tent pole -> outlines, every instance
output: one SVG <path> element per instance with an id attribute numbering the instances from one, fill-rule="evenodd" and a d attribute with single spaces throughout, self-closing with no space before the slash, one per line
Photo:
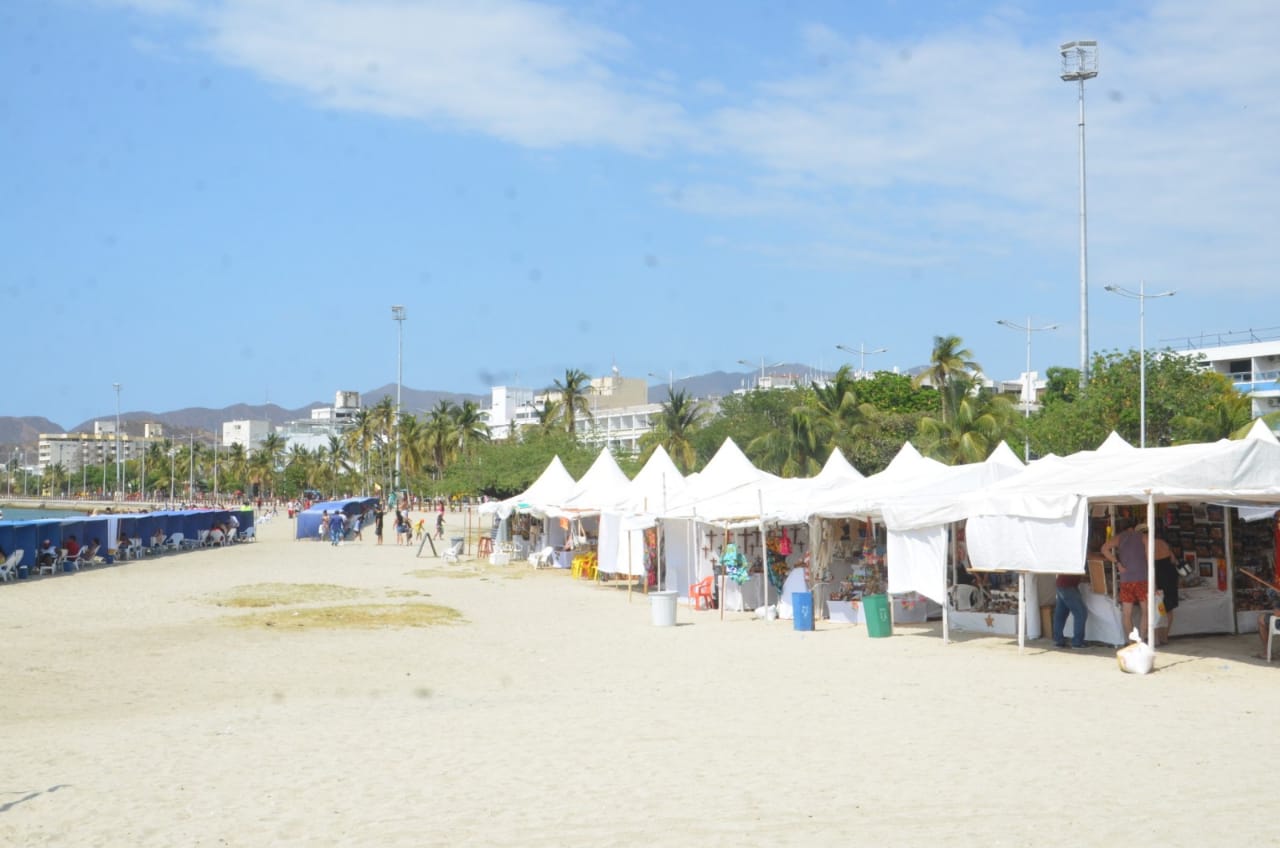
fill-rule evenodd
<path id="1" fill-rule="evenodd" d="M 1026 572 L 1018 572 L 1018 613 L 1017 630 L 1019 653 L 1022 654 L 1025 646 L 1026 625 L 1025 614 L 1026 610 L 1025 597 L 1025 580 Z"/>
<path id="2" fill-rule="evenodd" d="M 764 579 L 766 608 L 767 606 L 769 581 L 768 580 L 768 572 L 769 568 L 765 529 L 762 490 L 758 489 L 757 492 L 758 497 L 760 542 L 763 566 L 763 575 Z M 766 623 L 769 617 L 766 615 Z"/>
<path id="3" fill-rule="evenodd" d="M 958 544 L 954 524 L 948 528 L 951 559 L 951 586 L 957 585 L 958 575 Z M 944 586 L 944 594 L 941 600 L 942 606 L 942 623 L 943 645 L 950 645 L 949 632 L 949 611 L 950 599 L 948 587 Z"/>
<path id="4" fill-rule="evenodd" d="M 1235 590 L 1234 572 L 1235 568 L 1233 549 L 1233 534 L 1232 507 L 1223 506 L 1224 524 L 1224 546 L 1225 560 L 1228 578 L 1227 586 L 1228 608 L 1231 617 L 1232 625 L 1231 632 L 1238 634 L 1239 632 L 1234 600 Z"/>
<path id="5" fill-rule="evenodd" d="M 1147 558 L 1148 585 L 1146 614 L 1148 619 L 1147 642 L 1153 653 L 1155 652 L 1155 631 L 1156 627 L 1155 600 L 1155 550 L 1154 539 L 1156 528 L 1155 519 L 1154 496 L 1149 489 L 1147 501 L 1147 519 L 1148 530 L 1146 550 Z"/>

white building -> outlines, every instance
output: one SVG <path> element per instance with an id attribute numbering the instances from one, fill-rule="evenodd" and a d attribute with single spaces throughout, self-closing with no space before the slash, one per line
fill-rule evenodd
<path id="1" fill-rule="evenodd" d="M 490 429 L 491 439 L 498 440 L 508 438 L 513 431 L 517 432 L 521 427 L 537 423 L 539 407 L 535 406 L 535 394 L 533 389 L 503 386 L 491 387 L 491 407 L 482 413 Z"/>
<path id="2" fill-rule="evenodd" d="M 228 447 L 238 444 L 242 446 L 248 454 L 261 447 L 266 438 L 274 431 L 273 425 L 267 420 L 236 420 L 222 423 L 221 445 Z"/>
<path id="3" fill-rule="evenodd" d="M 60 465 L 67 471 L 80 471 L 84 466 L 101 467 L 105 462 L 114 464 L 118 447 L 120 458 L 125 462 L 140 457 L 150 442 L 163 437 L 163 426 L 153 422 L 134 422 L 134 429 L 141 432 L 134 434 L 128 433 L 128 423 L 124 423 L 117 443 L 115 420 L 94 421 L 93 433 L 38 434 L 37 472 L 43 474 L 51 466 Z"/>
<path id="4" fill-rule="evenodd" d="M 359 392 L 339 391 L 335 395 L 335 404 L 331 407 L 319 407 L 312 410 L 309 419 L 290 421 L 275 431 L 284 441 L 284 449 L 289 452 L 296 444 L 312 452 L 321 447 L 328 449 L 330 436 L 341 436 L 354 425 L 357 414 L 361 409 Z"/>
<path id="5" fill-rule="evenodd" d="M 1254 417 L 1280 411 L 1280 339 L 1266 340 L 1255 340 L 1252 333 L 1228 333 L 1220 336 L 1218 344 L 1187 348 L 1176 352 L 1194 357 L 1206 368 L 1229 377 L 1237 390 L 1251 399 Z M 1235 337 L 1247 337 L 1246 341 L 1237 341 Z"/>

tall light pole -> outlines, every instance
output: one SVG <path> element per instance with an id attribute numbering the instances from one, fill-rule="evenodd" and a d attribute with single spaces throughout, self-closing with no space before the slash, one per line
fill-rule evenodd
<path id="1" fill-rule="evenodd" d="M 669 395 L 673 394 L 673 370 L 669 370 L 668 377 L 668 383 Z M 653 372 L 648 372 L 648 376 L 652 377 L 656 379 L 660 379 L 660 375 Z"/>
<path id="2" fill-rule="evenodd" d="M 393 318 L 398 324 L 398 348 L 397 389 L 395 418 L 393 425 L 395 432 L 395 462 L 392 487 L 393 495 L 397 496 L 401 473 L 401 439 L 400 428 L 402 377 L 403 345 L 403 323 L 406 317 L 404 305 L 394 305 L 391 307 Z"/>
<path id="3" fill-rule="evenodd" d="M 1116 285 L 1105 286 L 1106 291 L 1139 301 L 1140 307 L 1140 339 L 1139 343 L 1140 353 L 1140 448 L 1145 448 L 1146 434 L 1146 427 L 1145 330 L 1145 300 L 1159 298 L 1170 297 L 1177 293 L 1173 289 L 1154 294 L 1145 294 L 1145 281 L 1140 281 L 1139 291 L 1135 292 Z"/>
<path id="4" fill-rule="evenodd" d="M 171 460 L 170 491 L 170 507 L 172 508 L 174 501 L 175 492 L 176 462 L 176 458 L 177 448 L 171 446 L 169 453 Z"/>
<path id="5" fill-rule="evenodd" d="M 864 343 L 860 343 L 857 351 L 843 344 L 836 344 L 836 349 L 852 354 L 858 354 L 860 358 L 859 379 L 865 379 L 866 374 L 865 363 L 865 356 L 868 354 L 876 354 L 886 352 L 887 348 L 883 347 L 867 350 Z"/>
<path id="6" fill-rule="evenodd" d="M 120 393 L 122 386 L 117 382 L 112 384 L 116 394 L 116 424 L 115 428 L 116 478 L 115 490 L 118 496 L 121 489 L 121 444 L 120 421 Z"/>
<path id="7" fill-rule="evenodd" d="M 194 502 L 194 430 L 189 435 L 189 501 Z"/>
<path id="8" fill-rule="evenodd" d="M 999 325 L 1026 333 L 1026 358 L 1024 408 L 1024 420 L 1029 421 L 1030 410 L 1034 393 L 1031 377 L 1031 338 L 1033 332 L 1055 330 L 1059 325 L 1055 323 L 1039 327 L 1033 327 L 1029 315 L 1025 325 L 1020 325 L 1003 319 L 996 321 Z M 1029 440 L 1029 430 L 1024 426 L 1024 462 L 1030 463 Z"/>
<path id="9" fill-rule="evenodd" d="M 781 361 L 766 366 L 763 355 L 760 361 L 760 383 L 757 384 L 758 389 L 759 388 L 766 376 L 766 367 L 772 368 L 781 365 Z M 754 363 L 741 358 L 736 364 L 744 365 L 751 368 L 755 367 Z"/>
<path id="10" fill-rule="evenodd" d="M 1078 122 L 1079 146 L 1079 227 L 1080 325 L 1080 388 L 1087 386 L 1089 371 L 1087 264 L 1087 221 L 1085 147 L 1085 111 L 1084 104 L 1085 80 L 1095 78 L 1098 72 L 1097 41 L 1069 41 L 1059 46 L 1062 65 L 1061 80 L 1078 83 L 1079 118 Z"/>
<path id="11" fill-rule="evenodd" d="M 87 445 L 83 440 L 83 434 L 81 439 L 82 479 L 82 496 L 87 493 L 87 464 L 88 460 L 87 453 Z"/>

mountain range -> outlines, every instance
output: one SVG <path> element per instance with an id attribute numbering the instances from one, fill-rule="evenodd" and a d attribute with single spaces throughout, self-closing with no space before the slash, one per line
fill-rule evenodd
<path id="1" fill-rule="evenodd" d="M 287 409 L 275 404 L 236 404 L 222 408 L 190 407 L 164 412 L 138 410 L 121 412 L 122 422 L 159 422 L 165 426 L 167 434 L 179 439 L 191 433 L 216 433 L 224 422 L 234 420 L 266 420 L 277 426 L 300 419 L 309 419 L 312 409 L 328 407 L 330 403 L 317 401 L 303 407 Z M 667 399 L 668 389 L 683 390 L 695 398 L 717 397 L 754 384 L 759 375 L 755 370 L 747 372 L 718 371 L 674 379 L 669 386 L 660 382 L 649 387 L 648 396 L 650 402 L 661 402 Z M 49 419 L 38 416 L 0 416 L 0 455 L 11 448 L 34 448 L 41 433 L 92 432 L 95 420 L 114 419 L 114 411 L 81 423 L 67 430 Z M 401 387 L 402 404 L 407 412 L 425 414 L 441 400 L 457 403 L 472 401 L 482 408 L 488 408 L 491 398 L 487 395 Z M 817 375 L 815 369 L 807 365 L 784 363 L 767 369 L 770 375 L 793 375 L 803 382 Z M 396 397 L 396 384 L 388 384 L 361 393 L 361 406 L 372 406 L 386 397 Z"/>

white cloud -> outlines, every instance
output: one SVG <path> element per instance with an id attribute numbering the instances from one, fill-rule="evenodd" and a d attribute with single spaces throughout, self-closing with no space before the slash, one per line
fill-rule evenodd
<path id="1" fill-rule="evenodd" d="M 715 166 L 694 183 L 657 190 L 678 207 L 706 216 L 752 216 L 813 226 L 815 239 L 837 242 L 845 222 L 863 233 L 882 230 L 874 250 L 853 252 L 891 265 L 914 248 L 918 232 L 934 233 L 976 241 L 975 253 L 992 253 L 1010 241 L 1070 255 L 1077 193 L 1074 88 L 1058 79 L 1057 35 L 1040 32 L 1024 13 L 1001 8 L 966 26 L 886 41 L 815 22 L 776 37 L 803 45 L 817 70 L 755 81 L 674 77 L 668 72 L 636 73 L 646 63 L 628 37 L 582 20 L 565 8 L 521 0 L 345 3 L 338 0 L 224 0 L 191 8 L 176 0 L 131 0 L 152 11 L 183 9 L 204 28 L 204 45 L 216 56 L 331 107 L 409 118 L 537 148 L 595 144 L 631 152 L 685 154 Z M 1264 286 L 1277 263 L 1275 191 L 1280 180 L 1280 110 L 1273 81 L 1280 78 L 1280 21 L 1273 0 L 1156 0 L 1129 13 L 1113 12 L 1091 32 L 1066 34 L 1099 39 L 1101 74 L 1087 85 L 1092 270 L 1113 279 L 1129 279 L 1139 266 L 1155 269 L 1172 285 Z"/>
<path id="2" fill-rule="evenodd" d="M 356 4 L 325 0 L 228 0 L 202 11 L 201 20 L 208 29 L 205 45 L 219 59 L 305 93 L 325 107 L 424 120 L 435 124 L 486 134 L 524 146 L 542 148 L 566 145 L 603 145 L 634 152 L 665 148 L 686 131 L 680 107 L 642 92 L 645 82 L 620 79 L 609 68 L 631 49 L 622 36 L 577 21 L 561 9 L 519 0 L 483 0 L 412 3 L 385 0 Z"/>

